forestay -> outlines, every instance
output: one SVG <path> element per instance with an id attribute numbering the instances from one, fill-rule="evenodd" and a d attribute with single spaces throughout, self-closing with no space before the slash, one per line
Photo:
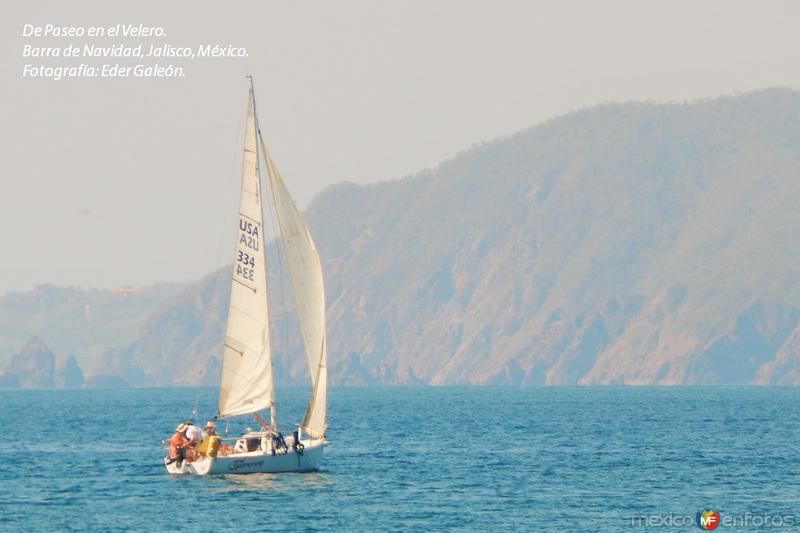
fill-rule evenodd
<path id="1" fill-rule="evenodd" d="M 313 437 L 323 437 L 326 427 L 327 371 L 325 335 L 325 301 L 321 262 L 312 238 L 282 180 L 262 139 L 262 146 L 285 250 L 288 267 L 290 274 L 296 307 L 296 311 L 301 331 L 312 384 L 312 393 L 302 425 L 303 429 Z"/>

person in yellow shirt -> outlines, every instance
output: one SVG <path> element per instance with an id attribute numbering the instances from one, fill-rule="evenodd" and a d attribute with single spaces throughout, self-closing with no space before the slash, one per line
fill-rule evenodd
<path id="1" fill-rule="evenodd" d="M 214 421 L 208 421 L 206 425 L 206 435 L 195 448 L 195 453 L 205 456 L 216 457 L 221 441 L 221 437 L 215 433 L 216 425 Z"/>

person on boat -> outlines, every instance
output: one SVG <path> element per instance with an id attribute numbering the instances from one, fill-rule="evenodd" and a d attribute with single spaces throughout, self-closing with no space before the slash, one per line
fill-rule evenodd
<path id="1" fill-rule="evenodd" d="M 299 436 L 299 431 L 295 430 L 292 435 L 292 446 L 294 451 L 299 455 L 303 455 L 304 451 L 304 444 L 300 441 Z"/>
<path id="2" fill-rule="evenodd" d="M 216 434 L 216 425 L 214 421 L 208 421 L 206 425 L 206 431 L 205 436 L 195 448 L 198 457 L 206 456 L 215 457 L 220 447 L 221 441 L 221 437 Z"/>
<path id="3" fill-rule="evenodd" d="M 180 467 L 186 458 L 186 446 L 188 445 L 189 441 L 185 435 L 187 427 L 186 423 L 182 422 L 176 428 L 175 432 L 170 439 L 170 456 L 166 464 L 171 464 L 177 461 L 177 466 Z"/>
<path id="4" fill-rule="evenodd" d="M 184 447 L 185 460 L 189 462 L 194 461 L 197 455 L 196 451 L 196 447 L 202 440 L 206 434 L 201 428 L 195 425 L 190 420 L 186 420 L 182 423 L 186 426 L 185 432 L 185 436 L 188 442 Z"/>
<path id="5" fill-rule="evenodd" d="M 282 433 L 278 431 L 272 431 L 272 455 L 276 455 L 276 452 L 282 451 L 284 454 L 288 452 L 288 446 L 284 437 Z"/>
<path id="6" fill-rule="evenodd" d="M 198 444 L 205 438 L 206 434 L 201 428 L 195 425 L 191 421 L 187 421 L 186 437 L 190 440 L 189 447 L 194 447 Z"/>

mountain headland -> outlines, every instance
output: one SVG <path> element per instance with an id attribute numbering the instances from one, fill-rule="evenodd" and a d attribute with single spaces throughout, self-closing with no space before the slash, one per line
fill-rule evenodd
<path id="1" fill-rule="evenodd" d="M 330 372 L 333 384 L 508 384 L 531 385 L 590 384 L 800 384 L 800 178 L 800 91 L 774 89 L 687 103 L 637 103 L 605 104 L 564 115 L 516 134 L 472 147 L 436 167 L 409 177 L 362 186 L 345 183 L 325 189 L 308 208 L 306 218 L 323 260 L 327 290 Z M 217 382 L 230 279 L 227 267 L 191 284 L 150 288 L 123 301 L 106 291 L 50 288 L 46 304 L 27 293 L 12 293 L 0 298 L 0 358 L 5 386 L 115 386 L 196 385 Z M 276 374 L 282 384 L 304 383 L 306 368 L 291 340 L 291 317 L 273 324 L 277 345 Z M 51 357 L 32 357 L 46 342 L 71 370 L 59 378 Z M 89 299 L 110 302 L 107 315 L 86 320 Z M 44 372 L 21 366 L 21 360 L 41 361 Z M 75 360 L 84 368 L 85 382 L 72 368 Z M 273 307 L 289 310 L 292 302 L 279 301 Z M 35 335 L 38 344 L 21 348 Z"/>

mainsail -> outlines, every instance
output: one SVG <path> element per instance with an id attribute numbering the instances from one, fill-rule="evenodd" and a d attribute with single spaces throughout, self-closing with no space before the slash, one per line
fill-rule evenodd
<path id="1" fill-rule="evenodd" d="M 277 216 L 286 254 L 286 259 L 291 279 L 297 314 L 312 383 L 312 393 L 302 425 L 303 429 L 313 437 L 323 437 L 326 427 L 327 380 L 327 363 L 325 337 L 325 300 L 321 262 L 312 238 L 278 172 L 262 139 L 262 146 L 276 209 Z"/>
<path id="2" fill-rule="evenodd" d="M 229 313 L 225 339 L 218 411 L 221 418 L 252 413 L 274 406 L 274 389 L 269 327 L 266 270 L 264 247 L 264 230 L 262 220 L 262 204 L 257 137 L 257 124 L 253 91 L 251 82 L 246 124 L 240 203 L 238 216 Z"/>

